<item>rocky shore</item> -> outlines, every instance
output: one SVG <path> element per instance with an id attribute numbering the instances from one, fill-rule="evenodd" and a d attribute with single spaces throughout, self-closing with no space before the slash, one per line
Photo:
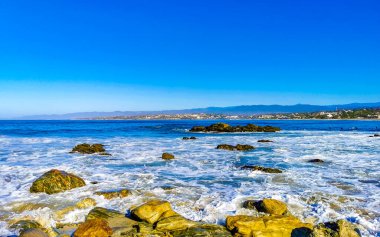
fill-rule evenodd
<path id="1" fill-rule="evenodd" d="M 228 124 L 224 123 L 217 123 L 209 126 L 203 127 L 205 126 L 195 126 L 190 129 L 190 132 L 224 132 L 228 133 L 239 132 L 277 132 L 281 130 L 280 128 L 271 126 L 259 126 L 252 124 L 248 124 L 245 126 L 232 126 Z"/>

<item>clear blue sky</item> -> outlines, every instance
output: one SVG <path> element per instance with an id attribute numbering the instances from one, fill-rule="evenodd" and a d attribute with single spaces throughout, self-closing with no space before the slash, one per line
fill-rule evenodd
<path id="1" fill-rule="evenodd" d="M 288 104 L 301 103 L 326 104 L 380 101 L 380 0 L 320 0 L 316 1 L 298 0 L 225 1 L 221 0 L 149 0 L 102 1 L 98 0 L 40 0 L 36 1 L 2 0 L 0 4 L 0 117 L 19 115 L 92 111 L 169 109 L 248 104 Z"/>

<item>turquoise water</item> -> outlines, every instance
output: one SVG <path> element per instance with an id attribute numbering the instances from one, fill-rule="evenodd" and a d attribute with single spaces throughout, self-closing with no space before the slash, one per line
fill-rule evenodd
<path id="1" fill-rule="evenodd" d="M 174 209 L 188 218 L 213 223 L 222 223 L 227 215 L 236 214 L 250 214 L 240 206 L 244 200 L 271 197 L 285 201 L 289 206 L 292 213 L 306 221 L 319 222 L 344 218 L 359 225 L 364 236 L 380 236 L 380 138 L 368 137 L 380 131 L 380 121 L 267 121 L 227 121 L 233 125 L 252 123 L 259 125 L 270 125 L 282 127 L 282 131 L 278 133 L 257 133 L 221 134 L 189 133 L 188 129 L 195 125 L 207 125 L 217 121 L 179 121 L 0 121 L 0 237 L 14 234 L 8 227 L 7 220 L 28 217 L 32 217 L 47 225 L 82 221 L 90 209 L 76 210 L 61 218 L 57 218 L 54 213 L 58 210 L 87 197 L 95 198 L 99 206 L 125 211 L 151 197 L 166 199 L 172 203 Z M 85 187 L 53 195 L 39 194 L 30 194 L 28 190 L 33 180 L 52 168 L 62 169 L 76 174 L 84 178 L 89 185 Z M 90 155 L 68 154 L 72 147 L 83 142 L 104 144 L 111 157 Z M 128 188 L 135 191 L 132 196 L 121 199 L 107 200 L 93 194 L 95 191 Z M 234 152 L 214 149 L 220 143 L 253 145 L 257 149 L 247 152 Z M 279 168 L 285 171 L 281 174 L 267 174 L 239 169 L 243 165 L 257 165 Z M 32 210 L 15 210 L 24 203 L 38 203 L 45 207 Z M 160 158 L 162 152 L 172 152 L 177 158 L 172 161 L 165 161 Z M 316 158 L 326 160 L 324 164 L 313 164 L 305 161 Z M 197 136 L 197 140 L 182 140 L 182 136 Z M 256 143 L 260 139 L 271 139 L 274 143 Z M 92 180 L 99 183 L 91 184 Z"/>

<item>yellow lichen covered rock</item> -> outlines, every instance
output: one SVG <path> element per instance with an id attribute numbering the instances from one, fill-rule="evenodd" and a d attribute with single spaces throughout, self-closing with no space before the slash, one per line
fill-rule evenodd
<path id="1" fill-rule="evenodd" d="M 166 201 L 158 200 L 152 200 L 132 210 L 132 215 L 140 220 L 145 221 L 152 224 L 158 221 L 163 214 L 168 211 L 172 211 L 172 209 L 170 203 Z M 165 216 L 168 217 L 170 216 Z"/>
<path id="2" fill-rule="evenodd" d="M 287 211 L 287 205 L 284 203 L 278 200 L 272 199 L 263 199 L 263 200 L 258 202 L 256 206 L 256 207 L 258 211 L 267 213 L 273 215 L 282 215 L 286 213 Z"/>
<path id="3" fill-rule="evenodd" d="M 85 181 L 79 177 L 73 174 L 68 173 L 64 171 L 54 169 L 47 172 L 40 177 L 36 180 L 35 180 L 30 188 L 30 192 L 34 193 L 43 192 L 50 194 L 58 193 L 64 191 L 79 187 L 86 186 Z"/>
<path id="4" fill-rule="evenodd" d="M 257 237 L 290 237 L 296 233 L 303 232 L 311 232 L 312 226 L 311 224 L 302 223 L 300 220 L 295 217 L 291 216 L 266 216 L 260 217 L 246 216 L 242 215 L 240 216 L 231 216 L 227 217 L 226 221 L 226 225 L 228 229 L 239 236 L 250 237 L 252 236 Z"/>
<path id="5" fill-rule="evenodd" d="M 184 230 L 188 228 L 196 225 L 197 223 L 193 221 L 187 219 L 179 215 L 169 217 L 160 219 L 161 220 L 156 223 L 156 230 L 161 231 L 171 231 Z"/>
<path id="6" fill-rule="evenodd" d="M 88 220 L 79 226 L 77 230 L 74 232 L 73 237 L 108 237 L 112 235 L 112 229 L 111 229 L 106 221 L 102 219 L 91 219 L 93 220 Z"/>

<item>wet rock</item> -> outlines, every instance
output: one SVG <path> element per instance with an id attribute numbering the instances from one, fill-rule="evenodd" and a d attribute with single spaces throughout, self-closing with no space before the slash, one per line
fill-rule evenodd
<path id="1" fill-rule="evenodd" d="M 113 232 L 106 221 L 102 219 L 93 219 L 89 220 L 86 220 L 83 224 L 79 225 L 78 229 L 74 232 L 73 237 L 107 237 L 111 236 Z"/>
<path id="2" fill-rule="evenodd" d="M 373 137 L 380 137 L 380 134 L 374 134 Z"/>
<path id="3" fill-rule="evenodd" d="M 17 230 L 21 232 L 25 231 L 29 229 L 39 229 L 43 228 L 41 224 L 40 225 L 37 221 L 31 220 L 20 220 L 10 226 L 10 230 L 11 229 Z"/>
<path id="4" fill-rule="evenodd" d="M 247 151 L 255 149 L 256 148 L 250 145 L 246 145 L 238 144 L 236 146 L 225 144 L 221 144 L 217 146 L 216 149 L 221 149 L 233 151 L 233 150 L 242 151 Z"/>
<path id="5" fill-rule="evenodd" d="M 69 206 L 63 209 L 59 210 L 55 213 L 57 218 L 60 219 L 61 219 L 68 213 L 77 209 L 84 209 L 95 206 L 96 205 L 96 201 L 94 199 L 90 198 L 86 198 L 78 202 L 73 206 Z"/>
<path id="6" fill-rule="evenodd" d="M 193 136 L 191 137 L 183 137 L 183 140 L 193 140 L 197 139 L 197 138 Z"/>
<path id="7" fill-rule="evenodd" d="M 108 191 L 103 191 L 95 192 L 96 195 L 100 195 L 104 197 L 106 199 L 111 200 L 109 199 L 119 198 L 123 198 L 128 196 L 132 194 L 132 192 L 130 190 L 126 189 L 120 189 L 122 190 Z"/>
<path id="8" fill-rule="evenodd" d="M 132 216 L 139 220 L 152 224 L 158 221 L 162 216 L 167 217 L 171 217 L 169 216 L 175 215 L 175 212 L 173 211 L 169 202 L 160 200 L 152 200 L 138 207 L 137 207 L 131 211 Z M 166 214 L 164 213 L 167 212 Z"/>
<path id="9" fill-rule="evenodd" d="M 173 154 L 167 153 L 163 153 L 162 155 L 162 159 L 166 160 L 170 160 L 175 158 Z"/>
<path id="10" fill-rule="evenodd" d="M 291 216 L 269 216 L 257 217 L 240 215 L 238 216 L 231 216 L 227 217 L 226 222 L 226 227 L 236 235 L 234 236 L 246 236 L 275 237 L 286 237 L 295 236 L 294 233 L 298 234 L 301 230 L 306 231 L 305 228 L 311 232 L 312 226 L 311 224 L 302 223 L 298 218 Z"/>
<path id="11" fill-rule="evenodd" d="M 189 132 L 275 132 L 280 131 L 280 128 L 271 126 L 259 126 L 252 124 L 248 124 L 245 126 L 230 126 L 229 124 L 223 123 L 217 123 L 206 127 L 202 126 L 195 126 L 189 130 L 191 131 Z"/>
<path id="12" fill-rule="evenodd" d="M 324 163 L 324 161 L 320 159 L 312 159 L 307 161 L 310 163 Z"/>
<path id="13" fill-rule="evenodd" d="M 270 140 L 260 139 L 262 140 L 258 140 L 257 142 L 262 143 L 269 143 L 274 141 Z"/>
<path id="14" fill-rule="evenodd" d="M 48 237 L 50 236 L 43 231 L 39 229 L 33 228 L 32 228 L 21 232 L 19 236 L 20 237 Z"/>
<path id="15" fill-rule="evenodd" d="M 110 155 L 108 152 L 107 154 L 105 148 L 104 150 L 104 145 L 100 144 L 90 144 L 84 143 L 75 146 L 70 153 L 74 153 L 89 154 L 94 154 L 96 153 L 100 155 Z"/>
<path id="16" fill-rule="evenodd" d="M 52 194 L 57 193 L 76 188 L 86 186 L 85 181 L 81 178 L 73 174 L 68 173 L 64 171 L 54 169 L 47 172 L 40 177 L 36 180 L 35 180 L 30 188 L 30 192 L 34 193 L 43 192 L 48 194 Z"/>
<path id="17" fill-rule="evenodd" d="M 248 200 L 243 203 L 243 207 L 249 209 L 255 209 L 260 212 L 262 212 L 273 215 L 282 215 L 286 214 L 288 210 L 286 204 L 278 200 L 272 199 L 262 199 L 264 200 L 256 201 L 252 200 Z"/>
<path id="18" fill-rule="evenodd" d="M 335 222 L 330 222 L 317 225 L 313 230 L 311 237 L 360 237 L 360 231 L 352 224 L 345 220 L 339 220 Z"/>
<path id="19" fill-rule="evenodd" d="M 247 165 L 246 166 L 242 166 L 241 169 L 245 169 L 255 171 L 259 171 L 267 173 L 281 173 L 283 172 L 279 169 L 275 168 L 271 168 L 259 166 L 255 166 Z"/>
<path id="20" fill-rule="evenodd" d="M 171 232 L 172 236 L 175 237 L 226 237 L 232 237 L 232 236 L 231 232 L 227 230 L 224 226 L 212 224 L 200 224 L 195 226 L 185 229 L 187 230 L 177 231 Z"/>
<path id="21" fill-rule="evenodd" d="M 124 214 L 117 211 L 104 208 L 100 207 L 95 207 L 97 208 L 92 209 L 88 215 L 87 214 L 86 220 L 101 219 L 105 220 L 115 233 L 120 232 L 127 232 L 132 230 L 133 226 L 137 224 L 137 222 L 131 219 L 126 217 Z"/>
<path id="22" fill-rule="evenodd" d="M 179 215 L 172 215 L 172 216 L 165 218 L 160 218 L 160 219 L 156 224 L 156 230 L 165 232 L 166 231 L 171 231 L 184 230 L 188 228 L 196 225 L 197 223 L 193 221 L 191 221 Z"/>
<path id="23" fill-rule="evenodd" d="M 95 207 L 89 212 L 86 218 L 86 220 L 95 219 L 107 219 L 115 217 L 124 217 L 125 215 L 115 210 L 108 209 L 100 207 Z"/>

